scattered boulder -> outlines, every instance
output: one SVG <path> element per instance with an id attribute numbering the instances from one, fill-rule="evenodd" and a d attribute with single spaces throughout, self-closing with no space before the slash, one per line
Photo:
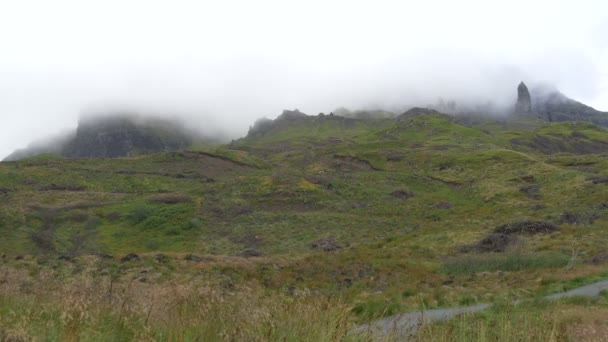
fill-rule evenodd
<path id="1" fill-rule="evenodd" d="M 308 176 L 304 178 L 307 181 L 314 184 L 319 185 L 325 186 L 326 188 L 330 190 L 333 188 L 333 183 L 332 185 L 333 179 L 331 178 L 316 176 Z"/>
<path id="2" fill-rule="evenodd" d="M 330 167 L 338 171 L 345 172 L 352 172 L 369 171 L 378 170 L 367 160 L 361 158 L 349 156 L 334 155 L 334 159 L 331 163 Z"/>
<path id="3" fill-rule="evenodd" d="M 24 179 L 19 180 L 19 184 L 24 185 L 33 186 L 41 184 L 38 181 L 28 178 Z"/>
<path id="4" fill-rule="evenodd" d="M 591 180 L 593 184 L 599 184 L 608 183 L 608 177 L 590 177 L 589 180 Z"/>
<path id="5" fill-rule="evenodd" d="M 522 137 L 510 139 L 512 144 L 536 150 L 544 154 L 572 153 L 579 154 L 590 154 L 605 153 L 608 149 L 608 142 L 601 140 L 575 138 L 569 135 L 557 134 L 535 134 L 530 137 Z M 597 180 L 601 182 L 601 178 Z M 608 181 L 607 178 L 604 182 Z"/>
<path id="6" fill-rule="evenodd" d="M 519 191 L 527 195 L 528 198 L 537 200 L 542 198 L 540 191 L 540 186 L 537 184 L 529 184 L 523 186 L 519 188 Z"/>
<path id="7" fill-rule="evenodd" d="M 184 260 L 198 263 L 201 262 L 202 262 L 203 258 L 197 255 L 191 254 L 189 254 L 184 257 Z"/>
<path id="8" fill-rule="evenodd" d="M 589 264 L 602 264 L 608 262 L 608 252 L 603 252 L 585 260 L 584 259 L 584 263 Z"/>
<path id="9" fill-rule="evenodd" d="M 162 195 L 157 195 L 149 197 L 147 201 L 154 203 L 173 204 L 184 203 L 188 203 L 192 202 L 192 198 L 189 196 L 184 195 L 180 194 L 160 194 Z"/>
<path id="10" fill-rule="evenodd" d="M 585 139 L 589 139 L 589 136 L 579 131 L 573 131 L 571 134 L 572 137 L 577 138 Z"/>
<path id="11" fill-rule="evenodd" d="M 538 203 L 537 204 L 533 204 L 530 208 L 532 210 L 541 210 L 546 208 L 546 206 L 544 204 Z"/>
<path id="12" fill-rule="evenodd" d="M 396 150 L 391 150 L 387 151 L 383 151 L 385 152 L 383 153 L 387 161 L 394 162 L 398 162 L 402 161 L 404 157 L 404 153 L 400 151 Z"/>
<path id="13" fill-rule="evenodd" d="M 595 208 L 599 210 L 604 210 L 608 209 L 608 201 L 605 201 L 600 203 L 596 205 L 595 204 Z"/>
<path id="14" fill-rule="evenodd" d="M 578 224 L 576 225 L 585 224 L 593 224 L 596 219 L 600 218 L 600 215 L 593 213 L 585 213 L 568 211 L 560 214 L 560 223 L 571 224 Z"/>
<path id="15" fill-rule="evenodd" d="M 61 261 L 65 261 L 70 262 L 68 261 L 73 261 L 73 257 L 69 255 L 63 254 L 61 254 L 57 259 Z"/>
<path id="16" fill-rule="evenodd" d="M 246 248 L 249 249 L 257 249 L 263 244 L 264 240 L 262 236 L 261 235 L 251 234 L 245 234 L 247 235 L 236 237 L 231 237 L 229 238 L 231 242 L 241 244 Z"/>
<path id="17" fill-rule="evenodd" d="M 247 258 L 250 257 L 258 257 L 262 256 L 262 253 L 259 251 L 255 249 L 246 249 L 242 251 L 241 251 L 237 254 L 238 256 Z"/>
<path id="18" fill-rule="evenodd" d="M 356 201 L 352 203 L 351 206 L 353 209 L 356 209 L 367 208 L 371 206 L 367 203 L 359 201 Z"/>
<path id="19" fill-rule="evenodd" d="M 134 253 L 130 253 L 128 254 L 119 260 L 122 262 L 139 261 L 140 259 L 139 255 L 138 255 Z"/>
<path id="20" fill-rule="evenodd" d="M 440 201 L 438 202 L 434 203 L 432 207 L 438 209 L 450 209 L 453 207 L 451 203 L 447 201 Z"/>
<path id="21" fill-rule="evenodd" d="M 551 222 L 545 221 L 534 221 L 528 220 L 526 221 L 520 221 L 507 224 L 503 225 L 499 227 L 494 230 L 495 233 L 508 234 L 506 235 L 517 234 L 528 235 L 545 234 L 557 231 L 559 231 L 559 226 L 558 226 Z"/>
<path id="22" fill-rule="evenodd" d="M 438 170 L 441 171 L 452 169 L 455 166 L 454 163 L 447 161 L 449 162 L 443 161 L 445 162 L 441 162 L 438 166 Z"/>
<path id="23" fill-rule="evenodd" d="M 440 145 L 433 145 L 426 147 L 430 150 L 437 151 L 445 151 L 450 149 L 451 148 L 457 147 L 457 145 L 442 144 Z"/>
<path id="24" fill-rule="evenodd" d="M 240 205 L 231 209 L 231 212 L 233 216 L 247 215 L 252 213 L 255 211 L 254 210 L 251 206 L 245 205 Z"/>
<path id="25" fill-rule="evenodd" d="M 85 191 L 87 187 L 78 185 L 61 184 L 57 184 L 51 183 L 53 184 L 43 185 L 38 187 L 39 192 L 40 191 Z"/>
<path id="26" fill-rule="evenodd" d="M 401 199 L 407 199 L 415 197 L 415 193 L 410 190 L 406 189 L 399 189 L 390 193 L 391 195 L 392 196 Z"/>
<path id="27" fill-rule="evenodd" d="M 12 192 L 16 191 L 14 190 L 16 189 L 6 188 L 0 188 L 0 194 L 6 194 Z"/>
<path id="28" fill-rule="evenodd" d="M 508 249 L 515 245 L 519 242 L 519 238 L 515 235 L 511 235 L 500 233 L 492 233 L 482 239 L 478 242 L 474 244 L 462 246 L 458 251 L 465 252 L 478 252 L 482 253 L 497 252 L 504 252 Z"/>
<path id="29" fill-rule="evenodd" d="M 154 255 L 154 259 L 159 263 L 166 263 L 170 262 L 171 259 L 172 258 L 164 254 L 159 254 L 161 253 Z"/>
<path id="30" fill-rule="evenodd" d="M 334 236 L 331 236 L 317 240 L 312 243 L 311 247 L 315 249 L 319 249 L 325 252 L 332 252 L 342 248 L 337 242 L 336 238 Z"/>
<path id="31" fill-rule="evenodd" d="M 519 241 L 518 235 L 528 235 L 545 234 L 558 231 L 560 227 L 550 222 L 542 221 L 519 221 L 512 223 L 503 225 L 497 228 L 491 233 L 479 241 L 473 244 L 462 246 L 457 250 L 461 252 L 479 252 L 483 253 L 490 252 L 503 252 L 516 245 Z"/>
<path id="32" fill-rule="evenodd" d="M 532 175 L 526 175 L 517 178 L 511 179 L 511 181 L 519 183 L 526 183 L 531 184 L 536 182 L 536 178 Z"/>
<path id="33" fill-rule="evenodd" d="M 121 216 L 122 215 L 118 212 L 114 211 L 107 214 L 106 217 L 110 223 L 113 223 L 119 220 Z"/>
<path id="34" fill-rule="evenodd" d="M 78 210 L 76 211 L 70 212 L 65 215 L 66 219 L 73 222 L 83 223 L 86 222 L 92 222 L 97 218 L 90 218 L 87 212 Z"/>
<path id="35" fill-rule="evenodd" d="M 102 253 L 97 253 L 96 255 L 101 259 L 108 260 L 113 259 L 113 256 L 108 254 Z"/>

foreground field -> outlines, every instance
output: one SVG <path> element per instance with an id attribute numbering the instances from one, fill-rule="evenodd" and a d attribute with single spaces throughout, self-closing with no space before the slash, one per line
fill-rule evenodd
<path id="1" fill-rule="evenodd" d="M 403 340 L 396 325 L 388 334 L 377 335 L 371 330 L 358 328 L 357 308 L 347 298 L 294 289 L 271 290 L 254 281 L 242 280 L 237 284 L 213 263 L 205 266 L 191 260 L 179 261 L 170 256 L 162 255 L 118 264 L 106 258 L 88 256 L 70 260 L 55 261 L 25 257 L 17 261 L 6 262 L 0 269 L 0 339 L 8 341 L 72 341 L 91 340 L 222 341 L 226 340 L 261 341 L 277 340 L 298 341 L 336 341 Z M 514 305 L 513 296 L 496 299 L 494 306 L 480 313 L 462 315 L 449 321 L 423 325 L 412 339 L 423 341 L 540 341 L 600 341 L 608 337 L 608 298 L 603 291 L 599 298 L 579 297 L 564 298 L 554 302 L 533 298 Z M 570 288 L 593 279 L 578 278 L 565 284 L 562 288 Z M 420 300 L 419 310 L 426 310 L 422 296 L 417 296 Z M 389 310 L 389 303 L 384 302 L 381 315 Z"/>
<path id="2" fill-rule="evenodd" d="M 89 258 L 41 269 L 24 261 L 14 268 L 2 267 L 0 306 L 0 340 L 22 341 L 37 340 L 67 341 L 96 340 L 126 341 L 131 340 L 190 341 L 251 340 L 299 340 L 318 341 L 343 339 L 353 319 L 348 306 L 339 301 L 303 293 L 289 295 L 266 291 L 253 282 L 245 282 L 237 286 L 227 282 L 218 282 L 221 278 L 199 272 L 169 276 L 162 281 L 150 283 L 144 277 L 153 278 L 163 273 L 152 273 L 151 267 L 128 269 L 129 275 L 138 275 L 135 281 L 115 269 L 108 272 L 106 261 Z"/>

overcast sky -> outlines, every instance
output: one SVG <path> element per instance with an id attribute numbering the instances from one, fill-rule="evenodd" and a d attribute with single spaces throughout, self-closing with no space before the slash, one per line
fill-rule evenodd
<path id="1" fill-rule="evenodd" d="M 408 104 L 433 103 L 438 97 L 506 103 L 514 100 L 518 81 L 552 83 L 569 96 L 602 110 L 608 111 L 608 1 L 489 1 L 328 1 L 201 1 L 57 0 L 49 1 L 7 0 L 0 3 L 0 158 L 36 139 L 75 128 L 80 112 L 104 107 L 149 110 L 197 117 L 196 124 L 203 129 L 223 128 L 236 136 L 242 135 L 256 118 L 277 116 L 284 108 L 297 108 L 310 114 L 331 111 L 337 107 L 362 108 L 378 107 L 393 108 Z"/>

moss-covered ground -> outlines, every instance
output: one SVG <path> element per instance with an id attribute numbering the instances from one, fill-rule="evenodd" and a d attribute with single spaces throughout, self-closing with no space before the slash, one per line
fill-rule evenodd
<path id="1" fill-rule="evenodd" d="M 608 249 L 608 171 L 608 130 L 588 123 L 549 123 L 521 119 L 511 122 L 489 120 L 466 126 L 440 114 L 397 119 L 313 119 L 219 146 L 196 145 L 185 151 L 119 159 L 66 159 L 44 156 L 0 164 L 0 247 L 3 271 L 27 270 L 28 275 L 14 278 L 29 284 L 40 282 L 45 270 L 68 263 L 87 269 L 90 255 L 97 255 L 101 279 L 112 278 L 112 269 L 119 269 L 115 280 L 123 285 L 141 278 L 140 269 L 163 275 L 156 278 L 145 277 L 146 286 L 161 286 L 173 281 L 197 282 L 203 271 L 207 281 L 246 286 L 280 301 L 297 292 L 337 301 L 349 309 L 349 321 L 358 322 L 403 311 L 520 298 L 527 298 L 603 277 L 606 267 L 582 262 Z M 519 243 L 505 252 L 481 254 L 460 252 L 459 247 L 477 242 L 500 225 L 523 220 L 551 221 L 561 227 L 556 233 L 521 236 Z M 7 317 L 3 311 L 21 297 L 15 292 L 1 293 L 0 322 Z M 312 248 L 315 241 L 335 237 L 333 252 Z M 123 263 L 119 259 L 132 252 L 142 259 Z M 155 261 L 160 252 L 171 260 L 170 267 Z M 441 334 L 454 326 L 444 326 L 424 334 Z M 483 315 L 470 319 L 483 325 Z M 139 320 L 137 326 L 143 330 L 147 323 Z M 150 336 L 160 336 L 164 331 L 152 331 Z M 48 306 L 50 315 L 60 307 Z M 593 310 L 605 307 L 596 303 Z"/>

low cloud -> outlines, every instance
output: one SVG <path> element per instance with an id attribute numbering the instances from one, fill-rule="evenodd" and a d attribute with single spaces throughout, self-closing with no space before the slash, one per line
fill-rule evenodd
<path id="1" fill-rule="evenodd" d="M 405 110 L 409 106 L 435 104 L 439 99 L 456 101 L 461 108 L 492 108 L 494 115 L 503 112 L 515 101 L 517 84 L 522 80 L 532 87 L 541 83 L 554 85 L 567 95 L 604 110 L 608 110 L 608 49 L 603 39 L 608 7 L 600 1 L 581 4 L 516 1 L 502 4 L 477 1 L 452 2 L 432 1 L 424 4 L 408 5 L 392 1 L 364 4 L 338 1 L 330 3 L 314 1 L 293 5 L 272 1 L 209 4 L 181 1 L 159 4 L 147 1 L 120 2 L 108 1 L 91 8 L 72 1 L 36 2 L 43 16 L 32 13 L 32 5 L 19 2 L 0 6 L 0 38 L 4 45 L 0 61 L 0 157 L 33 141 L 75 128 L 82 113 L 126 110 L 180 118 L 200 132 L 234 138 L 244 135 L 251 124 L 259 117 L 275 117 L 284 109 L 296 108 L 311 115 L 339 108 Z"/>

